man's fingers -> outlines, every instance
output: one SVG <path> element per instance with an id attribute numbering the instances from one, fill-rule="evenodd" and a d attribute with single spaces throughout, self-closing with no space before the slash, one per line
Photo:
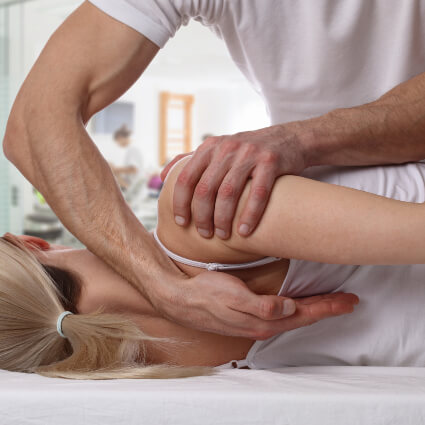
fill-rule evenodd
<path id="1" fill-rule="evenodd" d="M 359 299 L 355 294 L 347 293 L 333 293 L 331 294 L 327 294 L 304 298 L 295 300 L 297 305 L 297 316 L 306 320 L 306 324 L 310 324 L 328 317 L 336 316 L 353 312 L 354 305 L 359 304 Z"/>
<path id="2" fill-rule="evenodd" d="M 238 233 L 242 236 L 247 236 L 253 232 L 260 220 L 267 204 L 276 176 L 275 172 L 272 168 L 263 166 L 259 167 L 255 169 L 249 192 L 248 198 L 241 215 L 238 225 Z"/>
<path id="3" fill-rule="evenodd" d="M 337 293 L 324 294 L 308 297 L 295 299 L 298 305 L 305 305 L 317 303 L 321 301 L 324 302 L 333 302 L 336 304 L 342 304 L 346 303 L 351 304 L 359 304 L 359 299 L 357 295 L 350 293 L 337 292 Z"/>
<path id="4" fill-rule="evenodd" d="M 296 304 L 294 300 L 278 296 L 270 295 L 257 295 L 251 292 L 246 294 L 245 300 L 234 307 L 229 305 L 229 307 L 242 312 L 250 314 L 264 321 L 271 321 L 287 317 L 295 313 L 296 309 Z"/>
<path id="5" fill-rule="evenodd" d="M 301 318 L 307 321 L 314 320 L 312 321 L 320 320 L 327 317 L 334 316 L 351 312 L 354 305 L 358 304 L 359 300 L 356 295 L 348 293 L 337 293 L 320 295 L 297 299 L 293 299 L 275 295 L 257 295 L 248 290 L 242 294 L 240 291 L 238 303 L 233 306 L 230 302 L 228 307 L 241 312 L 250 314 L 264 321 L 276 321 L 291 316 Z"/>
<path id="6" fill-rule="evenodd" d="M 250 319 L 247 316 L 245 324 L 249 327 L 242 331 L 247 337 L 259 340 L 263 340 L 271 337 L 277 334 L 313 324 L 318 321 L 328 318 L 351 313 L 358 302 L 358 297 L 353 294 L 336 293 L 336 294 L 320 295 L 306 298 L 293 300 L 288 298 L 269 296 L 253 296 L 257 299 L 254 306 L 252 302 L 244 304 L 249 307 L 242 310 L 250 315 Z M 289 309 L 287 316 L 279 316 L 280 309 L 286 301 Z M 290 314 L 292 308 L 291 303 L 295 303 L 296 309 Z M 281 302 L 273 298 L 280 298 Z"/>
<path id="7" fill-rule="evenodd" d="M 218 190 L 215 205 L 214 218 L 215 234 L 222 239 L 226 239 L 230 237 L 231 233 L 233 218 L 242 192 L 251 173 L 251 168 L 240 166 L 234 166 L 227 174 L 224 178 Z"/>
<path id="8" fill-rule="evenodd" d="M 177 155 L 172 161 L 170 161 L 162 171 L 160 175 L 162 182 L 164 182 L 169 172 L 174 165 L 181 159 L 185 157 L 193 154 L 193 152 L 189 152 L 191 153 L 186 153 Z"/>
<path id="9" fill-rule="evenodd" d="M 221 182 L 228 171 L 228 166 L 226 160 L 219 162 L 213 160 L 207 168 L 196 186 L 192 203 L 193 207 L 193 220 L 200 235 L 207 238 L 213 236 L 214 232 L 213 219 L 217 193 Z"/>
<path id="10" fill-rule="evenodd" d="M 358 304 L 358 297 L 352 294 L 337 293 L 339 294 L 334 294 L 322 295 L 295 300 L 297 308 L 296 313 L 290 317 L 269 323 L 274 326 L 274 331 L 273 335 L 279 333 L 310 325 L 318 321 L 328 318 L 342 315 L 352 313 L 354 309 L 354 305 Z"/>
<path id="11" fill-rule="evenodd" d="M 295 300 L 297 304 L 297 308 L 303 315 L 307 319 L 311 319 L 315 321 L 325 318 L 353 312 L 353 306 L 358 304 L 359 300 L 356 295 L 348 293 L 334 293 L 299 299 Z"/>
<path id="12" fill-rule="evenodd" d="M 205 170 L 208 166 L 209 160 L 209 156 L 208 151 L 197 151 L 194 155 L 183 168 L 177 178 L 174 189 L 173 200 L 173 207 L 175 222 L 179 225 L 184 226 L 189 224 L 191 215 L 191 204 L 195 188 Z"/>
<path id="13" fill-rule="evenodd" d="M 184 311 L 184 314 L 173 314 L 168 317 L 177 317 L 179 323 L 188 325 L 206 331 L 261 340 L 266 339 L 280 333 L 308 325 L 322 319 L 352 312 L 354 305 L 358 303 L 358 298 L 352 294 L 336 293 L 303 298 L 295 300 L 275 295 L 257 295 L 247 288 L 245 283 L 234 276 L 218 272 L 203 272 L 185 282 L 185 291 L 178 291 L 178 298 L 174 293 L 171 298 L 168 290 L 161 299 L 173 299 L 173 305 L 180 306 L 179 312 Z"/>

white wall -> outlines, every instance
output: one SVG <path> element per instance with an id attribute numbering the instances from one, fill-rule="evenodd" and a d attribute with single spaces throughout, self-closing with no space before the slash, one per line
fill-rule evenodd
<path id="1" fill-rule="evenodd" d="M 269 125 L 269 119 L 261 100 L 232 61 L 224 43 L 207 29 L 197 22 L 192 22 L 186 27 L 182 27 L 178 32 L 157 55 L 144 74 L 120 100 L 134 102 L 136 119 L 133 141 L 143 152 L 145 167 L 150 171 L 158 170 L 159 130 L 159 93 L 165 91 L 194 95 L 193 124 L 193 149 L 199 145 L 204 134 L 209 133 L 220 135 L 261 128 Z M 93 136 L 96 144 L 107 159 L 119 158 L 122 154 L 113 143 L 110 137 Z"/>
<path id="2" fill-rule="evenodd" d="M 182 80 L 161 78 L 143 77 L 119 100 L 135 103 L 135 127 L 133 137 L 133 143 L 137 144 L 143 153 L 145 168 L 151 172 L 159 169 L 158 153 L 159 145 L 159 96 L 161 91 L 167 91 L 194 95 L 193 118 L 193 150 L 199 145 L 204 134 L 209 133 L 216 135 L 232 134 L 237 132 L 257 129 L 268 125 L 269 121 L 266 111 L 258 95 L 248 86 L 240 84 L 214 84 L 199 82 L 190 82 Z M 111 137 L 92 135 L 98 147 L 107 160 L 113 160 L 122 156 L 122 152 L 112 141 Z"/>

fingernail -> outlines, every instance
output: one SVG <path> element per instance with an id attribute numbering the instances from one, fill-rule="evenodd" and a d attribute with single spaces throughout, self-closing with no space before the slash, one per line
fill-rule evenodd
<path id="1" fill-rule="evenodd" d="M 185 218 L 181 216 L 175 216 L 175 220 L 176 224 L 177 224 L 181 226 L 183 226 L 185 223 Z"/>
<path id="2" fill-rule="evenodd" d="M 239 233 L 242 235 L 248 235 L 249 233 L 249 226 L 246 224 L 242 224 L 239 228 Z"/>
<path id="3" fill-rule="evenodd" d="M 215 230 L 215 234 L 220 238 L 225 239 L 226 237 L 226 232 L 223 230 L 219 228 L 216 228 Z"/>
<path id="4" fill-rule="evenodd" d="M 209 237 L 210 235 L 210 231 L 206 229 L 198 228 L 197 229 L 199 234 L 204 237 Z"/>
<path id="5" fill-rule="evenodd" d="M 283 309 L 282 313 L 285 317 L 294 313 L 296 309 L 295 303 L 293 300 L 289 299 L 283 301 Z"/>

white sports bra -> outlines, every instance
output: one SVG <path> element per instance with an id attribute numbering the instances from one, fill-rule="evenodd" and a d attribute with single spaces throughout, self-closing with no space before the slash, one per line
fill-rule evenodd
<path id="1" fill-rule="evenodd" d="M 225 264 L 227 263 L 206 263 L 192 260 L 178 255 L 166 248 L 160 240 L 157 234 L 157 230 L 155 229 L 153 234 L 155 239 L 163 251 L 172 259 L 180 263 L 199 268 L 203 268 L 209 271 L 219 271 L 244 269 L 257 267 L 274 262 L 281 260 L 281 258 L 277 257 L 266 257 L 255 261 L 237 264 L 233 263 Z"/>

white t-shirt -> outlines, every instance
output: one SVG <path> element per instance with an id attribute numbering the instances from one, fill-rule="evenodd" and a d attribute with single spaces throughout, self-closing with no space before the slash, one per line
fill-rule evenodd
<path id="1" fill-rule="evenodd" d="M 290 297 L 301 297 L 332 292 L 352 292 L 359 296 L 360 302 L 352 314 L 327 319 L 308 327 L 300 328 L 254 344 L 247 356 L 247 364 L 252 368 L 268 368 L 288 366 L 323 365 L 425 366 L 425 264 L 400 266 L 358 266 L 325 264 L 291 259 L 288 273 L 278 294 Z M 361 190 L 408 202 L 425 202 L 425 162 L 405 165 L 368 167 L 314 167 L 306 171 L 303 175 L 317 180 Z"/>
<path id="2" fill-rule="evenodd" d="M 425 71 L 425 0 L 89 0 L 95 5 L 116 19 L 135 29 L 162 48 L 181 26 L 187 24 L 190 19 L 196 19 L 223 39 L 235 63 L 265 100 L 274 124 L 317 116 L 339 107 L 349 107 L 373 101 L 398 84 L 420 73 Z"/>
<path id="3" fill-rule="evenodd" d="M 123 164 L 124 167 L 131 166 L 135 167 L 137 169 L 137 173 L 132 177 L 138 176 L 142 171 L 143 166 L 143 162 L 142 155 L 139 148 L 133 145 L 129 145 L 126 149 Z"/>

